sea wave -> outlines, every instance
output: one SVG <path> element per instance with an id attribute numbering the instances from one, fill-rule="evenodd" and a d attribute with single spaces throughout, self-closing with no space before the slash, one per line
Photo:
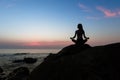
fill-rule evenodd
<path id="1" fill-rule="evenodd" d="M 21 67 L 28 67 L 31 71 L 33 69 L 43 61 L 45 57 L 49 55 L 50 54 L 42 53 L 41 54 L 35 53 L 31 53 L 27 54 L 23 53 L 16 54 L 16 53 L 11 54 L 7 53 L 9 54 L 3 54 L 5 53 L 2 54 L 1 52 L 0 57 L 0 65 L 6 73 L 8 73 L 12 71 L 16 68 Z M 13 63 L 14 60 L 17 60 L 27 58 L 27 57 L 36 58 L 37 58 L 37 62 L 33 64 L 21 63 Z"/>

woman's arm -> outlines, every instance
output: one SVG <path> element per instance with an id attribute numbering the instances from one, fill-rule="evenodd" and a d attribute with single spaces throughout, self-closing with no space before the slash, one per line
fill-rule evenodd
<path id="1" fill-rule="evenodd" d="M 83 35 L 85 39 L 89 39 L 89 37 L 86 37 L 85 32 L 83 30 Z"/>
<path id="2" fill-rule="evenodd" d="M 72 37 L 75 38 L 77 34 L 77 33 L 75 30 L 75 35 Z"/>
<path id="3" fill-rule="evenodd" d="M 69 38 L 72 39 L 76 37 L 77 33 L 75 30 L 75 35 L 72 37 Z"/>

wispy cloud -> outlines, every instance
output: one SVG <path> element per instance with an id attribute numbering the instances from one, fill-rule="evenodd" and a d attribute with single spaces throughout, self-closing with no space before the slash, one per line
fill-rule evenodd
<path id="1" fill-rule="evenodd" d="M 115 17 L 120 16 L 120 11 L 113 11 L 109 9 L 107 9 L 103 7 L 99 7 L 101 6 L 97 7 L 98 10 L 104 13 L 105 17 Z"/>
<path id="2" fill-rule="evenodd" d="M 91 11 L 86 5 L 79 3 L 78 5 L 81 10 L 82 8 L 82 10 L 87 12 Z"/>
<path id="3" fill-rule="evenodd" d="M 13 4 L 9 4 L 4 7 L 8 8 L 11 8 L 15 6 L 15 4 L 11 3 Z"/>
<path id="4" fill-rule="evenodd" d="M 83 9 L 87 9 L 88 8 L 84 5 L 79 3 L 79 7 Z"/>
<path id="5" fill-rule="evenodd" d="M 120 15 L 120 11 L 118 11 L 119 16 Z"/>
<path id="6" fill-rule="evenodd" d="M 79 3 L 78 5 L 81 10 L 87 13 L 86 19 L 92 19 L 96 20 L 101 19 L 99 17 L 93 15 L 94 13 L 94 10 L 89 7 L 86 5 Z M 92 15 L 94 16 L 90 16 L 91 13 Z M 89 13 L 89 14 L 88 15 L 88 13 Z"/>
<path id="7" fill-rule="evenodd" d="M 11 8 L 15 6 L 16 4 L 16 0 L 0 0 L 0 7 L 5 8 Z"/>

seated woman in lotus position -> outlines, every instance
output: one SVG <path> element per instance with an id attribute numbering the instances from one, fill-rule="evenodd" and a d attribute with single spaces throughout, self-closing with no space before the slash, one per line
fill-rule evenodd
<path id="1" fill-rule="evenodd" d="M 74 36 L 70 38 L 75 44 L 82 45 L 86 42 L 88 42 L 86 41 L 90 38 L 88 37 L 86 37 L 85 32 L 84 32 L 82 24 L 78 24 L 77 28 L 79 29 L 75 31 L 75 35 Z M 75 41 L 76 36 L 77 38 Z"/>

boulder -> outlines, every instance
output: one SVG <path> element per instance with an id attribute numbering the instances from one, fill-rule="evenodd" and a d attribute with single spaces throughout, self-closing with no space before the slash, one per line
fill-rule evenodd
<path id="1" fill-rule="evenodd" d="M 3 70 L 0 66 L 0 74 L 3 73 Z"/>
<path id="2" fill-rule="evenodd" d="M 92 47 L 83 48 L 87 45 L 79 46 L 74 45 L 63 48 L 58 54 L 51 54 L 48 56 L 46 58 L 43 62 L 32 71 L 29 77 L 29 80 L 120 80 L 120 43 L 116 43 L 112 44 L 105 45 Z"/>
<path id="3" fill-rule="evenodd" d="M 37 58 L 33 58 L 27 57 L 29 58 L 24 58 L 23 62 L 24 61 L 26 63 L 31 64 L 36 62 L 37 60 Z"/>
<path id="4" fill-rule="evenodd" d="M 9 73 L 9 74 L 6 78 L 5 80 L 27 80 L 30 73 L 28 68 L 26 67 L 20 67 L 14 70 L 12 71 L 14 72 Z"/>
<path id="5" fill-rule="evenodd" d="M 37 58 L 35 58 L 27 57 L 27 58 L 15 60 L 11 61 L 14 63 L 23 63 L 32 64 L 36 62 L 37 60 Z"/>
<path id="6" fill-rule="evenodd" d="M 5 75 L 4 71 L 0 66 L 0 80 L 4 80 L 5 79 Z"/>

